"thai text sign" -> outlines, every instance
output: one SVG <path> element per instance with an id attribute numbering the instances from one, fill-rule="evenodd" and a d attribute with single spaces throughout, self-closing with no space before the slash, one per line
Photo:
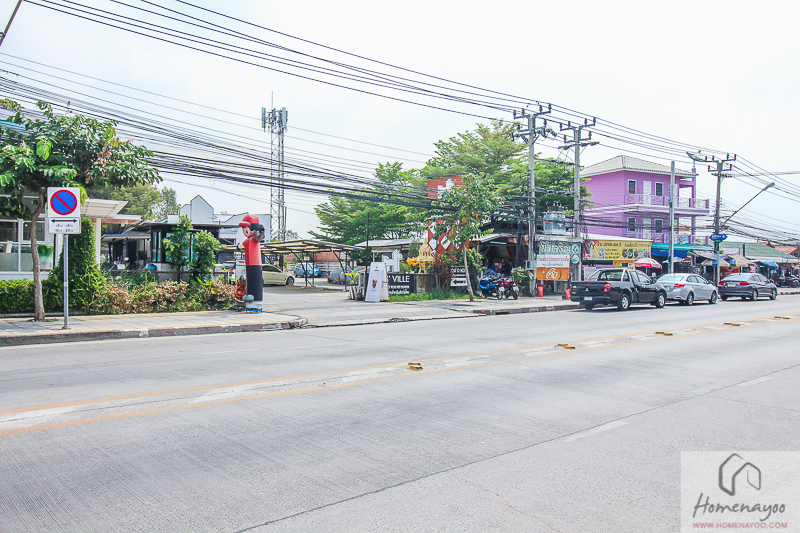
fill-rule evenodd
<path id="1" fill-rule="evenodd" d="M 647 258 L 651 257 L 651 242 L 647 241 L 600 240 L 586 240 L 584 246 L 584 260 L 590 260 L 635 261 L 636 259 Z"/>
<path id="2" fill-rule="evenodd" d="M 416 292 L 415 275 L 404 273 L 387 273 L 388 289 L 389 295 L 407 295 Z"/>
<path id="3" fill-rule="evenodd" d="M 537 258 L 537 262 L 544 255 L 568 255 L 569 259 L 572 264 L 578 264 L 580 259 L 581 246 L 579 243 L 575 243 L 564 241 L 560 241 L 538 240 L 539 252 Z"/>
<path id="4" fill-rule="evenodd" d="M 537 255 L 537 268 L 552 268 L 569 269 L 570 265 L 570 255 L 564 254 L 543 254 L 541 253 Z"/>
<path id="5" fill-rule="evenodd" d="M 451 266 L 452 276 L 450 286 L 453 287 L 466 287 L 467 285 L 466 268 L 463 266 Z"/>

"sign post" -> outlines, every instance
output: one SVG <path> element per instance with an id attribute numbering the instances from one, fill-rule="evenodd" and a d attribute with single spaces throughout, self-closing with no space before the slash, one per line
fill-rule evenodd
<path id="1" fill-rule="evenodd" d="M 63 290 L 64 324 L 63 329 L 69 329 L 68 314 L 68 292 L 69 288 L 68 271 L 68 234 L 80 234 L 80 189 L 76 187 L 48 187 L 47 192 L 48 199 L 47 220 L 49 233 L 62 234 L 63 248 Z"/>

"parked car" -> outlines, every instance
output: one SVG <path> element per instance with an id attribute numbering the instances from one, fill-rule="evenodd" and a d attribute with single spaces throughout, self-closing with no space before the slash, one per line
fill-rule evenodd
<path id="1" fill-rule="evenodd" d="M 740 297 L 744 299 L 748 298 L 752 300 L 756 300 L 760 297 L 768 297 L 772 300 L 776 299 L 778 294 L 778 290 L 775 284 L 763 275 L 755 273 L 740 273 L 730 275 L 721 280 L 718 289 L 721 300 L 726 300 L 730 297 Z"/>
<path id="2" fill-rule="evenodd" d="M 668 300 L 675 300 L 682 304 L 692 306 L 696 300 L 706 300 L 711 304 L 717 303 L 718 292 L 713 283 L 700 275 L 685 273 L 674 273 L 664 275 L 658 278 L 658 282 L 664 287 Z"/>
<path id="3" fill-rule="evenodd" d="M 299 263 L 294 267 L 294 273 L 297 278 L 316 277 L 321 277 L 322 274 L 320 269 L 309 262 Z"/>
<path id="4" fill-rule="evenodd" d="M 262 265 L 262 277 L 263 285 L 293 285 L 295 280 L 294 276 L 290 272 L 285 272 L 276 266 L 271 264 Z"/>
<path id="5" fill-rule="evenodd" d="M 360 273 L 364 273 L 366 269 L 362 266 L 352 269 L 347 266 L 344 270 L 340 268 L 332 271 L 328 274 L 327 279 L 329 283 L 345 284 L 346 273 L 349 273 L 354 271 Z"/>
<path id="6" fill-rule="evenodd" d="M 571 283 L 571 290 L 570 301 L 579 302 L 587 310 L 591 310 L 597 305 L 616 305 L 619 310 L 627 310 L 633 303 L 644 303 L 653 305 L 657 308 L 663 308 L 666 302 L 666 292 L 663 286 L 643 273 L 632 269 L 609 269 L 601 271 L 592 281 L 576 282 Z"/>

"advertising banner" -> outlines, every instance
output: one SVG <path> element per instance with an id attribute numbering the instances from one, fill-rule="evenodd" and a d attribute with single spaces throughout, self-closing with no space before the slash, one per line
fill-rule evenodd
<path id="1" fill-rule="evenodd" d="M 651 241 L 645 241 L 603 240 L 585 240 L 583 260 L 601 260 L 630 262 L 638 259 L 651 257 Z"/>
<path id="2" fill-rule="evenodd" d="M 387 273 L 388 291 L 389 295 L 407 295 L 416 292 L 415 276 L 410 274 L 394 273 Z"/>
<path id="3" fill-rule="evenodd" d="M 369 269 L 369 274 L 366 291 L 365 301 L 376 303 L 382 301 L 387 301 L 389 298 L 387 275 L 384 262 L 372 262 Z"/>
<path id="4" fill-rule="evenodd" d="M 569 281 L 569 268 L 559 268 L 553 267 L 543 268 L 539 267 L 537 262 L 537 280 L 560 281 Z"/>
<path id="5" fill-rule="evenodd" d="M 542 269 L 552 268 L 569 269 L 571 260 L 570 255 L 564 254 L 544 254 L 540 253 L 537 257 L 537 268 L 544 268 Z"/>

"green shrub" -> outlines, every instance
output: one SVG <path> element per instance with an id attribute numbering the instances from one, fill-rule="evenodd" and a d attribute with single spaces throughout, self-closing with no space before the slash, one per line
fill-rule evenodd
<path id="1" fill-rule="evenodd" d="M 164 283 L 149 282 L 139 285 L 122 286 L 112 282 L 102 294 L 98 296 L 91 308 L 91 312 L 99 314 L 186 312 L 210 310 L 223 310 L 231 308 L 234 304 L 235 286 L 218 282 L 193 286 L 185 282 L 168 281 Z"/>
<path id="2" fill-rule="evenodd" d="M 81 218 L 81 233 L 67 236 L 69 240 L 68 259 L 69 289 L 69 308 L 75 309 L 89 310 L 97 296 L 103 293 L 107 284 L 99 269 L 95 254 L 93 225 L 89 219 Z M 57 264 L 42 284 L 45 310 L 57 311 L 63 309 L 63 252 Z"/>
<path id="3" fill-rule="evenodd" d="M 416 293 L 407 295 L 391 295 L 389 299 L 390 302 L 418 301 L 433 300 L 442 300 L 461 299 L 468 298 L 468 295 L 464 293 L 441 288 L 437 288 L 429 292 Z"/>
<path id="4" fill-rule="evenodd" d="M 0 314 L 21 313 L 34 313 L 33 292 L 33 280 L 2 280 L 0 283 Z"/>

